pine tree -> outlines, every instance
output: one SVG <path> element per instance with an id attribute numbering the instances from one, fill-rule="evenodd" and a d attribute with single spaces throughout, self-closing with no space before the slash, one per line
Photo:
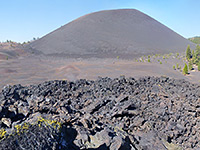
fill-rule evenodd
<path id="1" fill-rule="evenodd" d="M 179 69 L 179 63 L 177 63 L 176 66 L 177 69 Z"/>
<path id="2" fill-rule="evenodd" d="M 190 45 L 188 45 L 186 52 L 186 58 L 188 61 L 191 57 L 191 52 Z"/>
<path id="3" fill-rule="evenodd" d="M 198 64 L 200 61 L 200 46 L 198 44 L 196 47 L 195 55 L 194 53 L 193 63 L 197 65 L 198 65 Z"/>
<path id="4" fill-rule="evenodd" d="M 191 60 L 190 59 L 188 66 L 190 71 L 191 70 L 193 69 L 193 65 Z"/>
<path id="5" fill-rule="evenodd" d="M 188 74 L 188 67 L 186 63 L 185 64 L 185 65 L 183 69 L 183 73 L 184 75 Z"/>
<path id="6" fill-rule="evenodd" d="M 200 71 L 200 61 L 198 64 L 198 71 Z"/>
<path id="7" fill-rule="evenodd" d="M 198 45 L 196 46 L 195 57 L 200 57 L 200 46 Z"/>
<path id="8" fill-rule="evenodd" d="M 193 49 L 192 52 L 192 58 L 194 58 L 195 53 Z"/>

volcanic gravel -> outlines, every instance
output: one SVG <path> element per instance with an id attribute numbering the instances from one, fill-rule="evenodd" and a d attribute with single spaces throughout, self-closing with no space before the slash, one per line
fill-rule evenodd
<path id="1" fill-rule="evenodd" d="M 94 149 L 130 149 L 135 150 L 150 149 L 200 149 L 200 85 L 190 83 L 184 80 L 177 80 L 166 77 L 143 77 L 137 80 L 133 78 L 126 78 L 122 76 L 114 79 L 108 78 L 99 78 L 94 81 L 82 79 L 74 82 L 63 80 L 49 81 L 36 85 L 25 86 L 19 85 L 9 86 L 5 86 L 0 93 L 0 127 L 6 131 L 6 137 L 0 136 L 0 149 Z M 40 126 L 36 124 L 38 117 L 50 120 L 55 120 L 63 124 L 60 130 L 46 126 Z M 30 125 L 26 132 L 17 133 L 13 134 L 16 125 L 23 125 L 26 123 Z"/>
<path id="2" fill-rule="evenodd" d="M 116 58 L 131 59 L 143 56 L 144 55 L 158 54 L 175 53 L 181 53 L 189 44 L 192 49 L 195 49 L 195 44 L 181 36 L 164 25 L 147 15 L 137 10 L 133 9 L 120 9 L 116 10 L 110 10 L 95 12 L 81 17 L 59 28 L 39 39 L 34 41 L 27 45 L 26 49 L 32 53 L 37 54 L 41 54 L 53 56 L 61 56 L 65 58 L 93 58 L 91 57 L 100 58 Z"/>

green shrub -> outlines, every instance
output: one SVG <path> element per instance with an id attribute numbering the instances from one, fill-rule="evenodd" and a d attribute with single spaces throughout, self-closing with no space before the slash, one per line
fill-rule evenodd
<path id="1" fill-rule="evenodd" d="M 194 55 L 197 57 L 200 57 L 200 46 L 198 45 L 197 44 L 195 53 Z"/>
<path id="2" fill-rule="evenodd" d="M 195 54 L 194 50 L 192 50 L 192 58 L 193 58 Z"/>
<path id="3" fill-rule="evenodd" d="M 200 44 L 200 37 L 196 36 L 196 37 L 189 38 L 189 40 L 193 42 L 193 43 Z"/>
<path id="4" fill-rule="evenodd" d="M 188 67 L 186 63 L 185 64 L 185 65 L 183 69 L 183 74 L 186 75 L 188 74 Z"/>
<path id="5" fill-rule="evenodd" d="M 190 45 L 188 45 L 186 52 L 186 58 L 188 61 L 191 57 L 191 52 Z"/>
<path id="6" fill-rule="evenodd" d="M 0 139 L 4 138 L 5 134 L 6 136 L 6 131 L 2 128 L 0 130 Z"/>
<path id="7" fill-rule="evenodd" d="M 173 69 L 176 70 L 175 65 L 173 65 Z"/>
<path id="8" fill-rule="evenodd" d="M 190 59 L 188 66 L 189 70 L 192 70 L 193 69 L 193 65 L 191 60 Z"/>
<path id="9" fill-rule="evenodd" d="M 0 129 L 0 143 L 1 141 L 0 149 L 22 149 L 26 150 L 31 149 L 41 149 L 39 150 L 46 149 L 52 149 L 52 147 L 54 147 L 53 149 L 57 149 L 57 147 L 61 147 L 58 149 L 68 149 L 68 147 L 64 146 L 60 143 L 60 139 L 64 139 L 61 141 L 65 141 L 68 136 L 70 136 L 66 131 L 67 128 L 65 127 L 59 122 L 55 120 L 49 120 L 42 118 L 38 118 L 38 121 L 37 121 L 32 124 L 28 123 L 24 123 L 19 125 L 14 125 L 13 130 L 10 132 L 5 133 L 7 132 L 3 129 L 4 128 Z"/>
<path id="10" fill-rule="evenodd" d="M 179 69 L 179 63 L 177 63 L 176 66 L 177 69 Z"/>

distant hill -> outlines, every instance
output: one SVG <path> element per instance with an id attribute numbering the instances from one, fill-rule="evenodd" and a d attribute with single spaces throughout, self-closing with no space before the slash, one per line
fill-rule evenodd
<path id="1" fill-rule="evenodd" d="M 189 40 L 196 44 L 200 44 L 200 36 L 196 36 L 196 37 L 189 38 Z"/>
<path id="2" fill-rule="evenodd" d="M 0 60 L 4 60 L 12 58 L 15 58 L 21 56 L 25 56 L 27 54 L 26 51 L 23 50 L 24 48 L 22 44 L 16 42 L 10 41 L 6 41 L 8 42 L 0 42 Z"/>
<path id="3" fill-rule="evenodd" d="M 194 47 L 194 44 L 181 36 L 170 29 L 149 16 L 137 10 L 133 9 L 120 9 L 118 10 L 110 10 L 97 12 L 86 15 L 79 18 L 73 21 L 50 33 L 40 39 L 35 41 L 28 45 L 29 50 L 47 55 L 70 57 L 83 57 L 81 58 L 95 57 L 110 58 L 119 56 L 121 58 L 132 58 L 137 57 L 143 55 L 154 54 L 158 53 L 161 54 L 173 52 L 182 52 L 186 48 L 188 44 L 192 47 Z"/>

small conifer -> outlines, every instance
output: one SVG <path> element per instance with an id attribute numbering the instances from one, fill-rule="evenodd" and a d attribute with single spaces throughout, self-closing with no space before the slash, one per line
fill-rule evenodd
<path id="1" fill-rule="evenodd" d="M 188 66 L 190 71 L 191 70 L 193 69 L 192 61 L 190 59 Z"/>
<path id="2" fill-rule="evenodd" d="M 188 67 L 186 63 L 185 64 L 185 65 L 183 69 L 183 74 L 186 75 L 188 74 Z"/>
<path id="3" fill-rule="evenodd" d="M 186 52 L 186 58 L 188 61 L 191 57 L 191 52 L 190 45 L 188 45 Z"/>
<path id="4" fill-rule="evenodd" d="M 198 71 L 200 71 L 200 61 L 198 64 Z"/>

